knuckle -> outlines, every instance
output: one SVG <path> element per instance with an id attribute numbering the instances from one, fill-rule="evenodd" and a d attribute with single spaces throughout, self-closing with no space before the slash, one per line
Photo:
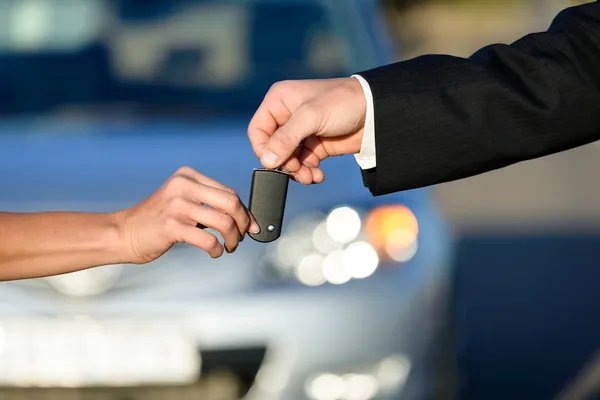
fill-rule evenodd
<path id="1" fill-rule="evenodd" d="M 236 224 L 233 218 L 229 216 L 225 216 L 223 219 L 222 224 L 222 228 L 224 232 L 230 232 L 236 230 Z"/>
<path id="2" fill-rule="evenodd" d="M 239 197 L 235 195 L 229 195 L 227 199 L 227 207 L 230 212 L 233 212 L 238 210 L 241 206 L 241 201 Z"/>
<path id="3" fill-rule="evenodd" d="M 167 184 L 167 188 L 172 191 L 178 191 L 182 189 L 187 183 L 187 178 L 184 177 L 180 175 L 173 175 L 169 180 Z"/>
<path id="4" fill-rule="evenodd" d="M 206 248 L 209 250 L 214 250 L 219 248 L 220 246 L 220 244 L 218 240 L 215 235 L 210 235 L 210 236 L 206 238 L 205 243 Z"/>
<path id="5" fill-rule="evenodd" d="M 178 229 L 178 221 L 174 218 L 171 217 L 166 219 L 164 224 L 165 228 L 166 231 L 172 234 L 174 234 Z"/>
<path id="6" fill-rule="evenodd" d="M 288 81 L 286 80 L 282 81 L 278 81 L 271 85 L 270 90 L 272 92 L 277 92 L 284 88 L 286 85 L 287 87 Z"/>
<path id="7" fill-rule="evenodd" d="M 175 197 L 168 200 L 164 212 L 167 217 L 172 218 L 178 218 L 185 215 L 189 214 L 189 209 L 188 205 L 185 200 L 179 197 Z"/>
<path id="8" fill-rule="evenodd" d="M 170 199 L 168 203 L 168 208 L 171 210 L 178 210 L 182 209 L 185 205 L 186 204 L 185 200 L 182 197 L 176 196 Z"/>
<path id="9" fill-rule="evenodd" d="M 225 187 L 227 186 L 223 187 L 222 186 L 222 190 L 226 192 L 230 195 L 232 195 L 238 197 L 239 197 L 237 191 L 229 187 Z"/>
<path id="10" fill-rule="evenodd" d="M 177 175 L 184 174 L 188 174 L 194 171 L 193 170 L 191 167 L 187 166 L 183 166 L 179 168 L 176 173 Z"/>

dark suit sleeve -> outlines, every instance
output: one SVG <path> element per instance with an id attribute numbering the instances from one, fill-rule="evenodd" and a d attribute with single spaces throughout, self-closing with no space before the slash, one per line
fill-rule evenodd
<path id="1" fill-rule="evenodd" d="M 482 49 L 467 59 L 448 56 L 429 55 L 358 73 L 370 84 L 374 98 L 377 169 L 362 172 L 365 184 L 375 196 L 461 179 L 520 162 L 577 147 L 600 139 L 600 2 L 565 9 L 555 18 L 548 31 L 529 35 L 510 45 L 497 44 Z"/>

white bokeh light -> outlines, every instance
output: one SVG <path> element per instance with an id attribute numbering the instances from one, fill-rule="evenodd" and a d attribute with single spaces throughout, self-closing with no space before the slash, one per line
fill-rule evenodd
<path id="1" fill-rule="evenodd" d="M 279 265 L 284 269 L 293 267 L 298 265 L 303 258 L 310 253 L 312 246 L 312 242 L 310 237 L 306 237 L 306 235 L 292 235 L 294 236 L 283 237 L 279 239 L 276 252 Z"/>
<path id="2" fill-rule="evenodd" d="M 326 282 L 323 271 L 324 257 L 318 254 L 309 254 L 301 260 L 296 270 L 296 277 L 304 284 L 310 286 L 318 286 L 323 284 Z"/>
<path id="3" fill-rule="evenodd" d="M 376 395 L 379 389 L 377 380 L 374 376 L 362 374 L 350 374 L 343 377 L 342 378 L 344 382 L 344 393 L 341 397 L 345 400 L 370 400 Z"/>
<path id="4" fill-rule="evenodd" d="M 290 380 L 289 373 L 277 365 L 264 365 L 258 372 L 255 380 L 258 387 L 264 391 L 275 394 L 283 390 Z"/>
<path id="5" fill-rule="evenodd" d="M 0 355 L 2 354 L 5 346 L 6 339 L 3 327 L 0 324 Z"/>
<path id="6" fill-rule="evenodd" d="M 378 381 L 381 388 L 391 388 L 401 386 L 405 383 L 411 370 L 412 364 L 410 359 L 403 355 L 394 355 L 382 360 L 378 368 L 376 375 Z"/>
<path id="7" fill-rule="evenodd" d="M 343 247 L 343 243 L 338 242 L 331 237 L 328 232 L 326 222 L 323 222 L 316 227 L 312 235 L 312 239 L 314 248 L 321 253 L 326 255 L 335 250 L 341 249 Z"/>
<path id="8" fill-rule="evenodd" d="M 344 394 L 344 383 L 340 376 L 325 373 L 318 376 L 309 383 L 307 389 L 308 394 L 315 400 L 338 400 Z"/>
<path id="9" fill-rule="evenodd" d="M 348 246 L 344 253 L 344 262 L 352 278 L 359 279 L 363 279 L 372 275 L 376 270 L 379 264 L 379 257 L 376 251 L 369 243 L 363 242 L 356 242 Z"/>
<path id="10" fill-rule="evenodd" d="M 279 265 L 288 267 L 292 265 L 294 261 L 294 256 L 293 252 L 295 247 L 293 242 L 291 238 L 285 237 L 281 237 L 277 243 L 276 250 L 277 260 Z"/>
<path id="11" fill-rule="evenodd" d="M 362 225 L 362 222 L 360 216 L 357 211 L 349 207 L 339 207 L 332 211 L 327 218 L 326 223 L 327 231 L 330 237 L 337 242 L 342 243 L 348 243 L 356 239 L 360 233 Z"/>
<path id="12" fill-rule="evenodd" d="M 328 255 L 325 259 L 323 265 L 323 273 L 325 278 L 329 283 L 334 284 L 340 285 L 346 283 L 351 280 L 352 276 L 349 269 L 347 267 L 345 262 L 344 251 L 342 250 L 336 250 Z"/>
<path id="13" fill-rule="evenodd" d="M 47 277 L 47 281 L 58 291 L 66 295 L 77 297 L 98 295 L 107 291 L 114 285 L 120 276 L 123 269 L 123 265 L 111 265 L 78 271 L 66 274 Z"/>

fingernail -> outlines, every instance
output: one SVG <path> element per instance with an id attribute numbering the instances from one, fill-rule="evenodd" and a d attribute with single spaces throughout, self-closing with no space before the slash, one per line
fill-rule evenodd
<path id="1" fill-rule="evenodd" d="M 291 174 L 292 178 L 297 182 L 303 184 L 303 182 L 300 176 L 296 174 Z"/>
<path id="2" fill-rule="evenodd" d="M 254 234 L 256 234 L 260 233 L 260 229 L 259 225 L 255 222 L 253 222 L 250 227 L 249 231 Z"/>
<path id="3" fill-rule="evenodd" d="M 279 157 L 269 150 L 265 149 L 262 154 L 261 159 L 262 164 L 266 167 L 269 168 L 274 168 L 278 166 L 279 158 Z"/>

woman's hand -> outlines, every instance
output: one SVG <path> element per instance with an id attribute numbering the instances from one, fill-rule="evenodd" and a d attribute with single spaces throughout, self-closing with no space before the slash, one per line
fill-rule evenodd
<path id="1" fill-rule="evenodd" d="M 160 257 L 176 243 L 188 243 L 204 250 L 214 258 L 220 257 L 224 250 L 230 253 L 234 252 L 247 233 L 258 233 L 260 229 L 238 196 L 235 191 L 189 167 L 183 167 L 170 177 L 166 183 L 144 201 L 128 209 L 114 213 L 121 234 L 125 262 L 139 264 L 147 263 Z M 223 244 L 212 234 L 198 227 L 199 225 L 218 231 L 224 240 Z"/>

